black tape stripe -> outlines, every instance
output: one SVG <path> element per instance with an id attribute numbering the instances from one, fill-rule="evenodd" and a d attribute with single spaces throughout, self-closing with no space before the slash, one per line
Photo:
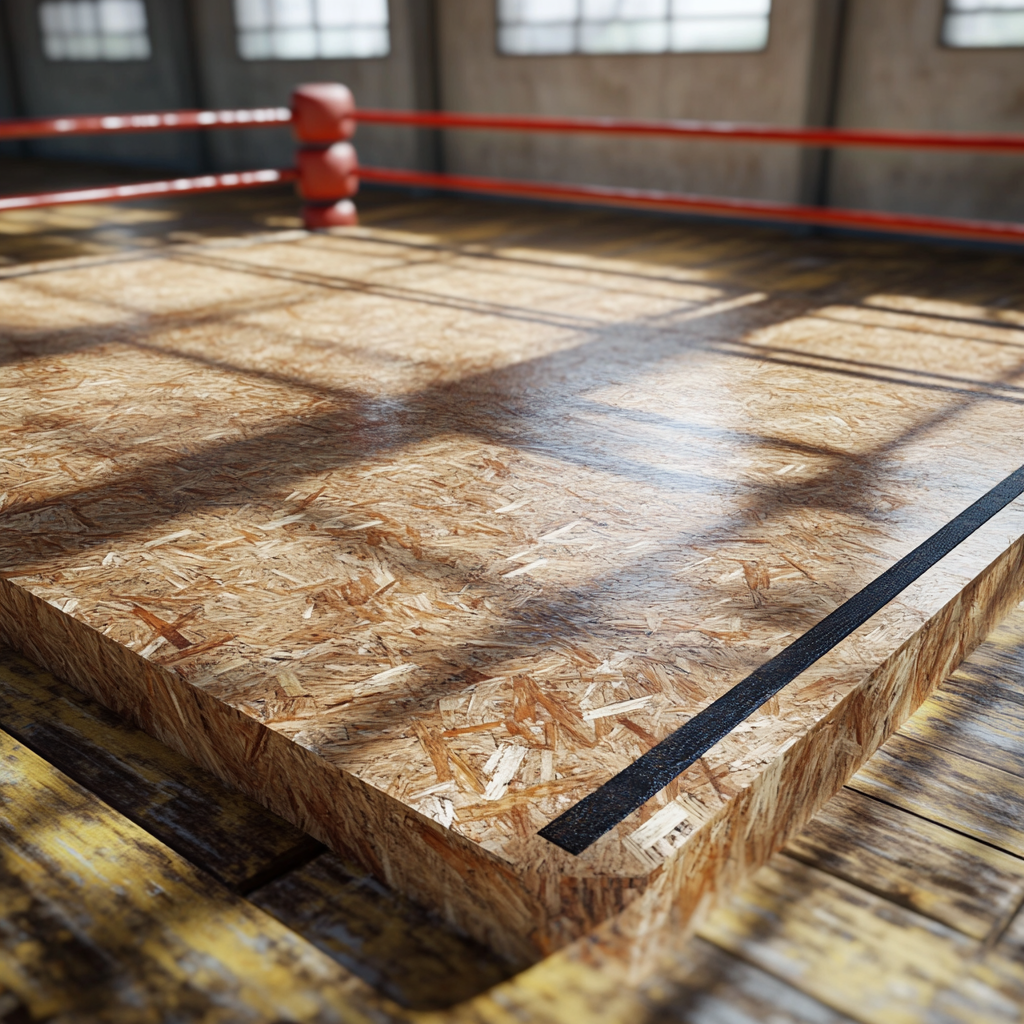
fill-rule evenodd
<path id="1" fill-rule="evenodd" d="M 571 854 L 578 855 L 656 794 L 772 697 L 874 615 L 1024 491 L 1024 465 L 808 631 L 613 778 L 544 827 L 538 834 Z"/>

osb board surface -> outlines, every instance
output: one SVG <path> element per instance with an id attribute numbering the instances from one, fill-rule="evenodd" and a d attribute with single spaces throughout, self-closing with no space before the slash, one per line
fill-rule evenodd
<path id="1" fill-rule="evenodd" d="M 662 225 L 650 220 L 427 205 L 345 234 L 172 247 L 111 258 L 12 268 L 2 278 L 2 575 L 134 654 L 141 680 L 144 660 L 267 728 L 298 752 L 283 772 L 307 773 L 310 756 L 390 799 L 389 858 L 399 851 L 409 809 L 438 824 L 441 841 L 510 872 L 557 918 L 562 879 L 640 887 L 766 774 L 776 780 L 785 750 L 814 727 L 1024 530 L 1020 509 L 1008 509 L 585 856 L 570 859 L 534 833 L 797 636 L 1021 463 L 1024 303 L 1014 258 L 932 256 L 880 246 L 825 245 Z M 294 815 L 306 826 L 344 815 L 310 777 Z M 636 830 L 673 798 L 669 829 Z M 406 889 L 422 865 L 383 865 Z M 620 893 L 585 911 L 593 921 L 626 902 Z"/>

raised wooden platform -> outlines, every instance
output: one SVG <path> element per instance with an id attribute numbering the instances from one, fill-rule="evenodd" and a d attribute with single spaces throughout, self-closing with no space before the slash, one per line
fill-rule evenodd
<path id="1" fill-rule="evenodd" d="M 0 630 L 12 644 L 515 961 L 532 960 L 618 915 L 602 937 L 626 959 L 650 955 L 642 939 L 687 919 L 704 898 L 758 867 L 831 795 L 1020 596 L 1022 513 L 1012 506 L 589 852 L 574 859 L 534 833 L 800 634 L 1020 464 L 1023 421 L 1019 259 L 916 253 L 909 263 L 892 246 L 826 243 L 681 227 L 638 218 L 429 203 L 378 210 L 367 227 L 343 235 L 200 243 L 3 270 L 4 343 Z M 640 828 L 672 800 L 669 829 Z"/>

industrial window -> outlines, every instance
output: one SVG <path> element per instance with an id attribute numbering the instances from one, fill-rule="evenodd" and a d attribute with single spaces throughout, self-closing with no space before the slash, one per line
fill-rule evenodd
<path id="1" fill-rule="evenodd" d="M 757 51 L 767 46 L 771 0 L 498 0 L 498 48 L 501 53 L 523 55 L 586 53 L 594 54 L 723 51 Z"/>
<path id="2" fill-rule="evenodd" d="M 296 60 L 382 57 L 390 53 L 388 0 L 234 0 L 239 53 L 246 60 Z"/>
<path id="3" fill-rule="evenodd" d="M 961 48 L 990 47 L 1024 47 L 1024 0 L 947 0 L 942 33 L 942 42 L 947 46 Z"/>
<path id="4" fill-rule="evenodd" d="M 151 51 L 144 0 L 43 0 L 38 9 L 43 48 L 46 58 L 53 61 L 115 61 L 148 60 Z"/>

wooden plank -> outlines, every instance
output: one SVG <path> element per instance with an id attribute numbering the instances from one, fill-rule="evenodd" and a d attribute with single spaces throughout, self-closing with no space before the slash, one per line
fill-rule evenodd
<path id="1" fill-rule="evenodd" d="M 1024 776 L 1024 748 L 1019 740 L 1024 731 L 1024 693 L 1004 685 L 984 659 L 975 657 L 969 672 L 957 672 L 922 707 L 921 711 L 907 723 L 905 734 L 919 740 L 965 756 L 1019 776 Z"/>
<path id="2" fill-rule="evenodd" d="M 453 1021 L 513 1021 L 523 1012 L 530 1012 L 530 1019 L 565 1022 L 567 1012 L 590 1006 L 588 1019 L 624 1023 L 636 1019 L 643 998 L 648 1009 L 658 1008 L 659 1019 L 715 1024 L 723 1019 L 758 1021 L 768 1020 L 836 1024 L 846 1019 L 843 1014 L 831 1011 L 759 970 L 707 949 L 697 942 L 678 950 L 676 971 L 663 973 L 644 993 L 627 993 L 628 1000 L 590 1002 L 590 995 L 602 992 L 598 974 L 570 969 L 557 957 L 438 1020 Z M 46 997 L 34 1004 L 37 1009 L 55 1006 L 53 976 L 57 972 L 64 1006 L 95 996 L 98 989 L 106 1001 L 120 991 L 125 973 L 132 975 L 131 999 L 148 999 L 147 1011 L 157 1015 L 166 1008 L 167 982 L 147 964 L 140 966 L 132 956 L 126 963 L 123 942 L 118 949 L 107 930 L 101 936 L 107 954 L 118 958 L 119 977 L 95 977 L 95 962 L 87 963 L 77 974 L 89 980 L 88 986 L 68 988 L 68 975 L 77 980 L 68 963 L 82 954 L 74 944 L 50 945 L 45 960 L 46 976 L 33 979 Z M 123 873 L 127 856 L 139 859 L 140 839 L 137 831 L 125 826 L 132 834 L 125 850 L 110 833 L 110 821 L 118 818 L 92 798 L 79 792 L 86 810 L 76 807 L 73 819 L 85 816 L 93 831 L 101 831 L 104 859 L 117 862 Z M 79 915 L 82 900 L 77 883 L 62 894 L 59 890 L 60 874 L 68 868 L 46 861 L 47 907 L 51 911 L 62 903 L 70 904 Z M 71 866 L 78 868 L 81 856 L 91 856 L 93 851 L 74 846 L 78 825 L 77 821 L 52 838 Z M 196 910 L 201 912 L 204 932 L 209 927 L 207 917 L 224 914 L 215 886 L 205 883 Z M 38 781 L 29 777 L 47 769 L 37 761 L 31 772 L 22 771 L 16 778 L 17 792 L 27 797 Z M 52 780 L 47 781 L 44 812 L 66 824 L 70 815 L 66 806 L 53 806 Z M 47 935 L 52 921 L 34 918 L 27 925 L 34 938 Z M 97 897 L 107 916 L 125 914 L 122 905 L 111 906 L 106 889 Z M 270 939 L 268 955 L 271 961 L 276 953 L 274 929 L 263 923 L 259 931 Z M 333 928 L 349 927 L 349 917 L 340 907 Z M 267 963 L 258 958 L 247 966 L 257 974 L 267 973 Z M 152 866 L 144 862 L 142 868 L 131 866 L 147 878 L 152 893 Z M 194 1009 L 209 993 L 186 992 Z M 4 781 L 9 784 L 12 759 L 5 748 L 3 761 L 8 773 Z M 12 745 L 17 761 L 31 760 L 33 756 Z M 248 922 L 229 921 L 232 933 L 247 929 Z M 3 905 L 11 906 L 9 874 Z M 179 894 L 170 890 L 171 903 L 180 907 Z M 85 900 L 87 907 L 97 896 L 89 890 Z M 125 927 L 137 926 L 137 918 L 130 915 Z M 161 877 L 158 884 L 167 891 L 170 885 Z M 321 920 L 320 926 L 326 933 L 332 927 Z M 17 947 L 23 956 L 26 948 L 24 942 Z M 9 830 L 4 836 L 5 843 L 11 839 Z M 69 835 L 73 846 L 68 857 Z M 29 965 L 39 970 L 40 962 Z M 302 995 L 301 976 L 297 984 Z"/>
<path id="3" fill-rule="evenodd" d="M 884 900 L 846 882 L 784 856 L 777 856 L 702 926 L 700 935 L 865 1024 L 1006 1024 L 1019 1022 L 1024 998 L 1024 964 L 998 951 L 987 951 L 980 943 L 936 922 Z"/>
<path id="4" fill-rule="evenodd" d="M 516 1024 L 523 1021 L 551 1024 L 582 1020 L 603 1024 L 633 1024 L 637 1021 L 693 1024 L 849 1024 L 854 1019 L 779 978 L 774 971 L 749 962 L 699 937 L 676 933 L 655 974 L 624 982 L 617 968 L 608 971 L 599 946 L 585 941 L 568 947 L 483 994 L 429 1017 L 430 1024 Z M 426 1023 L 424 1016 L 416 1014 L 415 1021 Z"/>
<path id="5" fill-rule="evenodd" d="M 27 1009 L 19 998 L 0 984 L 0 1020 L 7 1024 L 30 1024 L 31 1020 Z"/>
<path id="6" fill-rule="evenodd" d="M 982 939 L 999 933 L 1024 897 L 1024 860 L 852 790 L 844 789 L 785 847 L 789 855 L 947 925 L 973 938 Z"/>
<path id="7" fill-rule="evenodd" d="M 479 996 L 443 1012 L 406 1014 L 271 916 L 233 894 L 4 733 L 0 736 L 0 1005 L 12 1022 L 58 1018 L 162 1023 L 167 1020 L 254 1022 L 296 1021 L 428 1024 L 513 1024 L 524 1019 L 550 1024 L 585 1018 L 603 1024 L 630 1024 L 646 1013 L 658 1013 L 659 1019 L 699 1024 L 772 1020 L 784 1024 L 846 1024 L 847 1019 L 755 968 L 699 941 L 681 944 L 676 963 L 652 988 L 625 987 L 579 958 L 560 954 Z M 397 912 L 393 896 L 365 893 L 359 923 L 389 907 L 393 929 L 409 923 L 408 909 Z M 322 937 L 353 926 L 351 892 L 347 905 L 334 908 L 334 922 L 319 921 Z M 422 968 L 424 949 L 406 961 L 411 972 Z M 451 999 L 461 995 L 456 977 Z M 434 938 L 454 950 L 452 939 Z M 495 980 L 492 964 L 483 980 Z M 378 909 L 367 909 L 380 896 Z"/>
<path id="8" fill-rule="evenodd" d="M 399 1004 L 416 1009 L 448 1009 L 461 1019 L 482 1011 L 482 1000 L 473 998 L 501 983 L 494 995 L 511 1016 L 526 1011 L 533 1020 L 540 1001 L 525 995 L 535 983 L 531 975 L 564 980 L 564 992 L 547 998 L 546 1018 L 562 1022 L 572 1020 L 572 1002 L 583 992 L 570 993 L 570 988 L 592 989 L 599 969 L 581 973 L 565 969 L 557 957 L 505 982 L 509 969 L 477 944 L 449 932 L 427 915 L 329 853 L 251 894 L 250 899 Z M 698 1024 L 718 1024 L 720 1020 L 759 1022 L 770 1019 L 778 1024 L 842 1024 L 848 1019 L 778 980 L 699 939 L 680 942 L 671 966 L 666 966 L 642 988 L 631 987 L 629 1009 L 609 1007 L 592 1011 L 590 1020 L 632 1022 L 641 1008 L 632 999 L 645 999 L 649 1011 L 656 1009 L 660 1019 Z"/>
<path id="9" fill-rule="evenodd" d="M 981 840 L 1018 857 L 1024 857 L 1024 779 L 965 757 L 897 734 L 853 778 L 849 784 L 855 790 Z"/>
<path id="10" fill-rule="evenodd" d="M 1020 963 L 1024 963 L 1024 908 L 1018 907 L 1017 912 L 999 940 L 997 948 L 1000 953 Z"/>
<path id="11" fill-rule="evenodd" d="M 315 855 L 323 848 L 315 840 L 260 806 L 99 704 L 8 650 L 0 649 L 0 718 L 6 731 L 161 841 L 240 893 L 259 886 Z"/>
<path id="12" fill-rule="evenodd" d="M 647 1016 L 640 1017 L 641 1009 L 632 1020 L 656 1021 L 660 1024 L 853 1024 L 853 1018 L 822 1003 L 767 972 L 730 954 L 706 940 L 695 938 L 685 948 L 685 971 L 667 972 L 647 986 Z"/>
<path id="13" fill-rule="evenodd" d="M 956 694 L 973 699 L 978 691 L 977 683 L 986 690 L 993 688 L 1001 694 L 1024 694 L 1024 606 L 1018 606 L 988 635 L 983 648 L 947 681 L 945 688 Z"/>
<path id="14" fill-rule="evenodd" d="M 954 305 L 928 298 L 933 266 L 880 263 L 869 250 L 843 249 L 808 277 L 786 262 L 806 257 L 803 242 L 770 236 L 714 236 L 625 217 L 505 212 L 485 218 L 440 212 L 328 236 L 172 246 L 128 258 L 0 271 L 7 335 L 2 374 L 5 426 L 0 545 L 0 631 L 50 668 L 517 963 L 533 960 L 614 918 L 621 936 L 680 927 L 705 898 L 756 868 L 808 817 L 1020 596 L 1024 512 L 1012 506 L 583 856 L 574 859 L 536 836 L 537 830 L 762 663 L 1012 470 L 1024 407 L 1007 381 L 1016 371 L 1014 331 L 985 305 L 1020 289 L 1016 264 L 993 262 L 976 294 Z M 636 831 L 674 799 L 688 816 L 647 845 Z"/>
<path id="15" fill-rule="evenodd" d="M 162 1022 L 170 1019 L 252 1021 L 375 1021 L 358 1006 L 367 989 L 322 953 L 252 905 L 233 894 L 4 733 L 0 732 L 0 983 L 24 1001 L 35 1021 L 66 1013 L 102 1014 L 102 1019 Z"/>
<path id="16" fill-rule="evenodd" d="M 250 894 L 250 900 L 401 1005 L 417 1009 L 445 1008 L 464 1001 L 510 977 L 509 967 L 482 946 L 447 929 L 433 916 L 388 890 L 353 865 L 347 865 L 335 854 L 325 854 Z"/>

